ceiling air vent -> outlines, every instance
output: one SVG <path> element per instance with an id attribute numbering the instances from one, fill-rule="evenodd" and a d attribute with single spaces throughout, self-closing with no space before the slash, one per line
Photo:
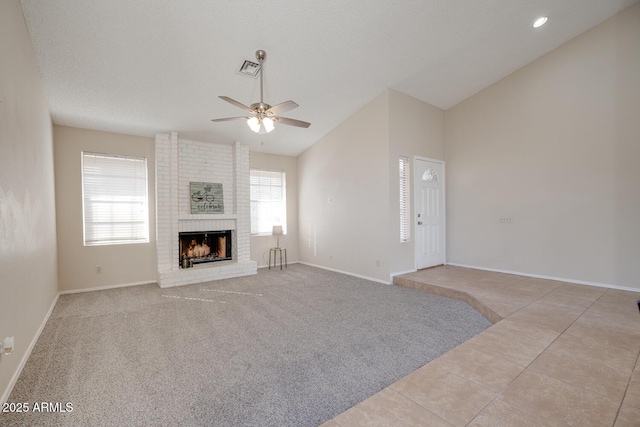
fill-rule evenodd
<path id="1" fill-rule="evenodd" d="M 238 71 L 238 73 L 244 75 L 248 76 L 253 77 L 255 78 L 258 74 L 260 70 L 260 65 L 257 63 L 252 62 L 247 60 L 246 59 Z"/>

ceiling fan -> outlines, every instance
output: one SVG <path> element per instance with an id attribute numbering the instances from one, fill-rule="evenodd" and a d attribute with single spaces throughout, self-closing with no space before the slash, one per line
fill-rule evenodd
<path id="1" fill-rule="evenodd" d="M 298 127 L 308 128 L 310 123 L 294 119 L 278 116 L 280 114 L 298 107 L 298 104 L 291 100 L 272 106 L 263 102 L 263 78 L 264 70 L 263 63 L 266 58 L 266 52 L 263 50 L 257 50 L 256 57 L 260 66 L 260 103 L 252 103 L 250 107 L 226 96 L 218 96 L 223 100 L 250 113 L 248 116 L 233 117 L 216 119 L 211 120 L 215 122 L 219 122 L 237 120 L 246 120 L 249 127 L 256 133 L 263 134 L 271 132 L 275 127 L 275 122 Z"/>

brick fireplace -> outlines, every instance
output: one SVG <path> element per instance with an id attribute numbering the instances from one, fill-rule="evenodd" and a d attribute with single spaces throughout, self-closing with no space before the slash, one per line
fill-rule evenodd
<path id="1" fill-rule="evenodd" d="M 159 287 L 170 287 L 256 274 L 258 264 L 250 259 L 249 148 L 238 142 L 233 145 L 225 145 L 192 141 L 179 138 L 177 133 L 168 134 L 157 134 L 155 139 L 156 161 L 156 226 L 158 281 Z M 196 262 L 193 268 L 181 268 L 181 254 L 180 235 L 186 236 L 190 233 L 206 233 L 215 234 L 225 232 L 231 242 L 226 241 L 224 251 L 216 250 L 216 256 L 208 255 L 213 262 Z M 222 184 L 224 212 L 208 213 L 191 213 L 190 182 L 202 182 Z M 203 247 L 191 252 L 207 251 Z"/>

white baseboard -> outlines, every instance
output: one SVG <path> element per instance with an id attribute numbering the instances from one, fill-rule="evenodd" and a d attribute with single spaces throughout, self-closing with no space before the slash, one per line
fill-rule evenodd
<path id="1" fill-rule="evenodd" d="M 344 271 L 323 266 L 300 261 L 298 263 L 309 266 L 318 268 L 335 272 L 355 277 L 380 283 L 388 285 L 392 283 L 386 281 L 350 272 Z"/>
<path id="2" fill-rule="evenodd" d="M 447 262 L 447 265 L 495 272 L 518 275 L 528 277 L 544 279 L 558 281 L 590 286 L 600 287 L 635 292 L 640 292 L 640 288 L 634 288 L 601 283 L 572 279 L 528 273 L 506 270 L 483 267 L 449 262 Z"/>
<path id="3" fill-rule="evenodd" d="M 95 291 L 111 289 L 118 288 L 143 285 L 149 284 L 153 284 L 158 283 L 154 280 L 152 281 L 145 281 L 128 283 L 122 284 L 110 285 L 98 287 L 78 289 L 61 291 L 58 293 L 61 295 L 78 293 Z"/>
<path id="4" fill-rule="evenodd" d="M 397 276 L 405 274 L 413 273 L 417 271 L 417 269 L 412 269 L 408 270 L 399 272 L 394 272 L 390 274 L 390 282 L 393 283 L 393 279 L 396 275 Z"/>
<path id="5" fill-rule="evenodd" d="M 0 398 L 0 405 L 3 405 L 8 399 L 32 351 L 50 316 L 58 300 L 60 293 L 57 293 L 48 311 L 35 335 L 31 341 L 27 350 L 23 356 L 6 389 Z"/>
<path id="6" fill-rule="evenodd" d="M 256 267 L 259 269 L 263 268 L 267 268 L 270 266 L 266 265 L 260 265 Z M 293 264 L 291 265 L 299 263 L 299 261 L 294 261 L 290 262 L 287 262 L 286 265 Z"/>

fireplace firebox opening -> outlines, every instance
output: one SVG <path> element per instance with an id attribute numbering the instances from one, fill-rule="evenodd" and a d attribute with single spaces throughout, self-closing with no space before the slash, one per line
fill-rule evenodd
<path id="1" fill-rule="evenodd" d="M 232 260 L 232 230 L 224 231 L 186 232 L 179 232 L 179 267 L 182 267 L 182 262 L 186 259 L 192 265 L 219 261 Z"/>

